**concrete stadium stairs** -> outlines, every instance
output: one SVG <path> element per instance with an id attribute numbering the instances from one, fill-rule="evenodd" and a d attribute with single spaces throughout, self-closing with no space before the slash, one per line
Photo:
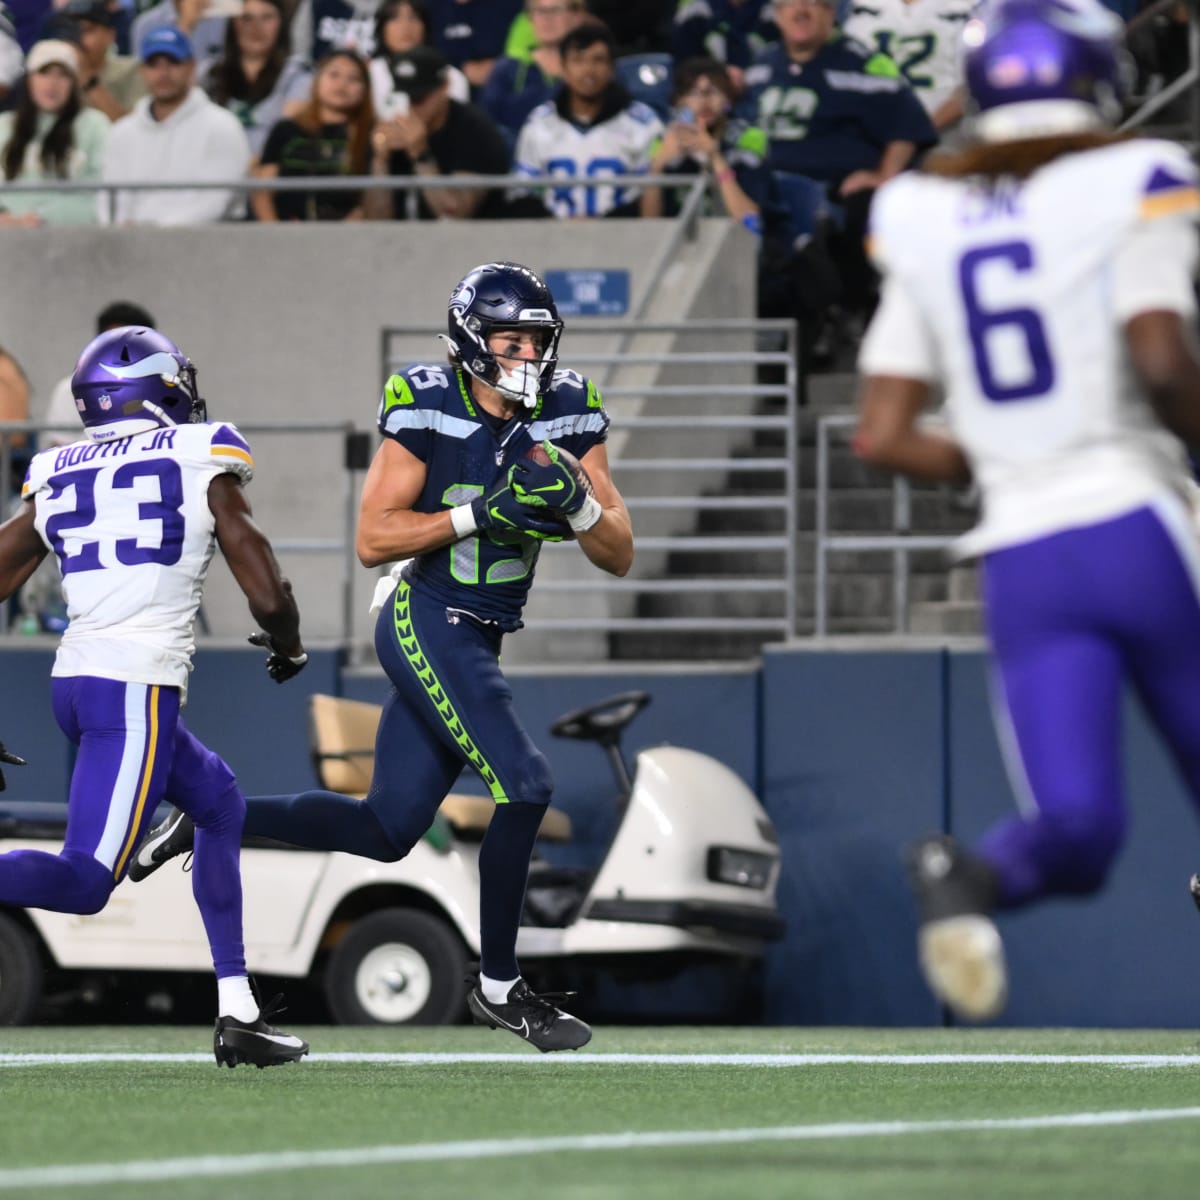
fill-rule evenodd
<path id="1" fill-rule="evenodd" d="M 816 422 L 821 415 L 852 412 L 855 377 L 847 373 L 809 377 L 807 403 L 801 407 L 798 518 L 799 533 L 796 558 L 797 631 L 801 636 L 813 633 L 815 600 Z M 828 565 L 827 631 L 830 635 L 890 633 L 894 631 L 892 557 L 889 551 L 831 553 Z M 952 567 L 945 553 L 934 550 L 910 555 L 909 631 L 929 634 L 978 632 L 979 621 L 973 568 Z M 889 533 L 893 530 L 893 491 L 890 477 L 863 465 L 839 438 L 830 455 L 829 529 L 832 534 Z M 612 659 L 732 660 L 755 657 L 766 643 L 780 639 L 759 632 L 731 629 L 727 632 L 619 632 L 609 636 Z M 725 593 L 641 593 L 635 611 L 641 617 L 782 616 L 784 603 L 778 594 L 731 590 Z M 691 548 L 670 553 L 667 574 L 751 579 L 778 576 L 778 556 L 772 551 L 715 552 Z M 916 485 L 911 496 L 911 532 L 920 535 L 961 533 L 972 525 L 975 512 L 951 488 Z M 695 533 L 725 536 L 779 534 L 784 528 L 783 514 L 777 510 L 733 509 L 698 512 Z M 782 473 L 734 470 L 710 493 L 742 497 L 780 493 Z M 782 432 L 763 431 L 744 455 L 746 459 L 782 455 Z M 764 402 L 763 412 L 774 412 L 770 402 Z"/>

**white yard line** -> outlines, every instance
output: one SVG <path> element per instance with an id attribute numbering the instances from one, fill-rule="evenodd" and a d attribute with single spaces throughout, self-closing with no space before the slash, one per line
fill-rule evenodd
<path id="1" fill-rule="evenodd" d="M 904 1137 L 928 1134 L 1024 1131 L 1072 1128 L 1083 1129 L 1200 1119 L 1200 1107 L 1073 1113 L 1034 1117 L 923 1121 L 855 1122 L 756 1128 L 617 1133 L 534 1138 L 476 1140 L 406 1145 L 383 1145 L 327 1151 L 298 1151 L 5 1169 L 0 1169 L 0 1191 L 11 1190 L 241 1176 L 290 1171 L 446 1161 L 478 1160 L 569 1153 L 883 1137 Z"/>
<path id="2" fill-rule="evenodd" d="M 758 1053 L 698 1054 L 670 1053 L 579 1053 L 544 1055 L 530 1050 L 505 1053 L 427 1052 L 398 1053 L 380 1052 L 328 1052 L 312 1054 L 306 1061 L 313 1063 L 369 1063 L 403 1066 L 466 1064 L 553 1064 L 557 1066 L 606 1065 L 730 1066 L 789 1068 L 831 1065 L 960 1065 L 981 1064 L 1088 1065 L 1153 1068 L 1160 1067 L 1194 1067 L 1200 1065 L 1200 1054 L 1040 1054 L 1036 1053 L 886 1054 L 818 1053 L 768 1054 Z M 149 1053 L 117 1051 L 113 1052 L 0 1053 L 0 1067 L 118 1063 L 214 1063 L 211 1053 Z"/>

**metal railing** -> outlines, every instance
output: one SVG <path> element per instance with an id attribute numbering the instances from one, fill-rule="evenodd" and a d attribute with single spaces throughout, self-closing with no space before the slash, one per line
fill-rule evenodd
<path id="1" fill-rule="evenodd" d="M 513 193 L 540 191 L 591 190 L 607 187 L 638 191 L 647 187 L 668 187 L 689 192 L 683 206 L 690 222 L 695 220 L 701 201 L 713 183 L 705 176 L 609 174 L 581 177 L 558 175 L 473 175 L 464 173 L 445 176 L 304 176 L 261 178 L 242 176 L 219 180 L 101 180 L 53 179 L 0 182 L 0 203 L 6 194 L 84 193 L 107 194 L 110 214 L 118 192 L 230 191 L 241 195 L 256 191 L 277 192 L 316 192 L 440 190 L 444 189 L 501 190 Z"/>
<path id="2" fill-rule="evenodd" d="M 890 551 L 892 556 L 892 581 L 893 628 L 898 632 L 907 632 L 909 623 L 910 555 L 916 551 L 945 550 L 957 540 L 957 535 L 911 535 L 911 484 L 899 474 L 892 479 L 892 523 L 894 532 L 885 534 L 835 534 L 830 532 L 829 508 L 831 475 L 830 467 L 831 435 L 833 431 L 851 429 L 858 424 L 858 416 L 851 414 L 829 414 L 818 419 L 816 427 L 816 470 L 814 566 L 814 636 L 823 638 L 828 632 L 829 555 L 841 551 Z"/>
<path id="3" fill-rule="evenodd" d="M 1183 74 L 1146 99 L 1142 105 L 1123 122 L 1120 129 L 1129 130 L 1142 127 L 1154 116 L 1178 98 L 1190 92 L 1188 123 L 1192 148 L 1200 148 L 1200 0 L 1184 0 L 1188 8 L 1187 36 L 1188 40 L 1188 66 Z M 1134 16 L 1127 25 L 1127 35 L 1159 15 L 1176 7 L 1180 0 L 1159 0 Z"/>
<path id="4" fill-rule="evenodd" d="M 577 608 L 567 616 L 526 615 L 529 632 L 665 632 L 754 633 L 766 639 L 793 637 L 796 627 L 797 498 L 799 494 L 797 377 L 793 322 L 743 319 L 636 323 L 591 319 L 572 324 L 572 350 L 563 363 L 591 377 L 607 368 L 603 399 L 614 421 L 607 449 L 613 476 L 634 520 L 637 553 L 631 576 L 619 580 L 596 572 L 573 547 L 546 545 L 531 598 L 566 595 Z M 381 373 L 384 377 L 414 360 L 397 349 L 403 339 L 426 338 L 444 327 L 417 325 L 383 330 Z M 645 616 L 635 611 L 638 597 L 690 596 L 699 615 Z M 755 348 L 758 337 L 770 335 L 782 349 L 690 349 L 680 345 L 702 339 L 714 346 L 728 338 Z M 722 568 L 731 554 L 761 554 L 761 570 L 747 576 Z M 727 601 L 735 596 L 759 596 L 761 611 L 737 613 Z M 748 526 L 734 532 L 704 527 L 700 513 Z M 721 494 L 731 478 L 738 475 L 744 495 Z M 759 382 L 761 368 L 771 368 L 782 382 Z M 639 348 L 641 339 L 667 341 L 663 348 Z M 698 556 L 694 567 L 682 565 L 679 554 Z M 577 603 L 584 596 L 593 602 L 591 612 Z M 763 435 L 771 444 L 754 444 Z"/>

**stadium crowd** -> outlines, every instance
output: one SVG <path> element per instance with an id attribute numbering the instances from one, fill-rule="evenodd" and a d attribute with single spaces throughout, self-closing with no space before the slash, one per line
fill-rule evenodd
<path id="1" fill-rule="evenodd" d="M 95 223 L 181 225 L 227 220 L 274 222 L 494 218 L 637 218 L 678 212 L 685 190 L 638 186 L 645 174 L 711 178 L 709 214 L 726 214 L 759 237 L 759 314 L 798 318 L 810 367 L 855 341 L 875 305 L 877 281 L 862 249 L 867 213 L 877 186 L 962 135 L 962 31 L 979 0 L 440 0 L 436 0 L 150 0 L 8 0 L 0 8 L 0 227 Z M 1143 94 L 1182 72 L 1184 3 L 1139 24 L 1131 43 L 1141 67 Z M 322 177 L 379 177 L 379 189 L 121 188 L 123 182 L 220 182 Z M 496 187 L 414 187 L 407 181 L 457 175 L 496 176 Z M 99 190 L 13 190 L 3 185 L 50 179 L 111 185 Z M 1125 19 L 1151 0 L 1109 0 Z M 549 188 L 522 181 L 550 175 L 563 181 Z M 597 176 L 618 177 L 620 185 L 588 183 Z"/>

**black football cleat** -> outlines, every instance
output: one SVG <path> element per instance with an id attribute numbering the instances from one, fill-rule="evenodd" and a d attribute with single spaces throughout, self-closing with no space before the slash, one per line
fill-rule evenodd
<path id="1" fill-rule="evenodd" d="M 128 871 L 128 878 L 135 883 L 143 880 L 172 858 L 192 852 L 194 841 L 194 827 L 190 818 L 178 808 L 172 808 L 165 819 L 149 831 L 136 850 Z"/>
<path id="2" fill-rule="evenodd" d="M 269 1024 L 267 1019 L 279 1010 L 279 996 L 259 1012 L 259 1017 L 255 1022 L 245 1023 L 227 1015 L 217 1018 L 214 1033 L 214 1053 L 218 1067 L 225 1065 L 233 1068 L 242 1063 L 262 1068 L 299 1061 L 309 1050 L 308 1043 Z"/>
<path id="3" fill-rule="evenodd" d="M 468 1007 L 475 1022 L 496 1029 L 507 1030 L 526 1040 L 543 1052 L 579 1049 L 590 1041 L 593 1032 L 587 1024 L 559 1008 L 554 1002 L 570 994 L 538 994 L 532 991 L 524 979 L 518 979 L 510 990 L 506 1002 L 497 1004 L 487 1000 L 477 980 L 473 978 L 467 981 L 473 984 L 467 998 Z"/>
<path id="4" fill-rule="evenodd" d="M 921 914 L 918 938 L 920 966 L 931 991 L 959 1016 L 974 1021 L 993 1019 L 1003 1009 L 1007 996 L 1007 975 L 1003 945 L 998 931 L 989 914 L 995 903 L 996 877 L 988 864 L 965 853 L 951 837 L 931 836 L 916 843 L 908 852 L 909 875 Z"/>

